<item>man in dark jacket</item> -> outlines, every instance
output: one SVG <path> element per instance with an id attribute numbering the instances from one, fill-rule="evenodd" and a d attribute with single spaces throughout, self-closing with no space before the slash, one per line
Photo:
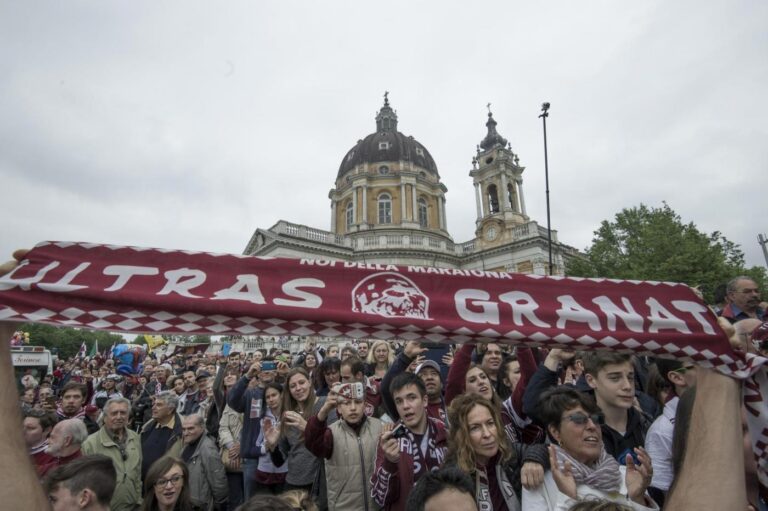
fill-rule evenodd
<path id="1" fill-rule="evenodd" d="M 247 501 L 253 493 L 258 462 L 261 455 L 256 445 L 261 428 L 261 418 L 263 407 L 263 386 L 272 381 L 275 376 L 275 371 L 261 371 L 261 361 L 257 361 L 252 364 L 247 372 L 230 390 L 227 396 L 227 404 L 235 411 L 243 414 L 243 424 L 240 442 L 244 487 L 244 499 Z M 257 377 L 258 385 L 250 383 Z"/>
<path id="2" fill-rule="evenodd" d="M 182 434 L 181 417 L 175 412 L 178 404 L 178 398 L 173 391 L 162 391 L 154 397 L 152 405 L 152 418 L 144 424 L 141 434 L 142 456 L 142 481 L 146 476 L 149 467 L 157 460 L 166 454 L 178 457 L 181 452 L 181 444 Z"/>

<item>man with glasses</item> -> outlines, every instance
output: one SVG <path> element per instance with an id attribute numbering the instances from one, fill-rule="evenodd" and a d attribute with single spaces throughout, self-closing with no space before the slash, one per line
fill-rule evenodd
<path id="1" fill-rule="evenodd" d="M 104 424 L 97 432 L 90 435 L 82 445 L 82 454 L 103 454 L 111 459 L 117 474 L 117 483 L 112 498 L 110 507 L 112 511 L 132 511 L 141 504 L 141 474 L 142 454 L 141 443 L 139 435 L 127 427 L 131 411 L 131 405 L 128 399 L 122 397 L 110 399 L 104 406 Z"/>
<path id="2" fill-rule="evenodd" d="M 719 314 L 733 324 L 741 320 L 750 318 L 763 320 L 765 316 L 765 310 L 761 308 L 760 293 L 758 286 L 750 277 L 744 276 L 738 276 L 728 282 L 726 289 L 729 302 Z"/>
<path id="3" fill-rule="evenodd" d="M 669 386 L 670 390 L 662 414 L 653 422 L 646 435 L 646 448 L 652 460 L 653 476 L 649 492 L 658 503 L 663 504 L 663 496 L 669 489 L 674 477 L 672 461 L 672 441 L 675 419 L 679 397 L 687 390 L 695 386 L 696 382 L 696 368 L 694 364 L 688 361 L 665 359 L 658 358 L 655 363 L 659 373 Z"/>

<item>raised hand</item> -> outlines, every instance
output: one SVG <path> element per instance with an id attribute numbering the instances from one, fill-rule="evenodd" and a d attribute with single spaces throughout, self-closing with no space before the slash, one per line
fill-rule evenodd
<path id="1" fill-rule="evenodd" d="M 572 473 L 572 468 L 570 463 L 568 460 L 564 460 L 563 467 L 561 468 L 557 459 L 555 446 L 551 445 L 550 444 L 549 449 L 550 465 L 553 478 L 560 492 L 572 499 L 577 499 L 577 494 L 576 490 L 577 486 L 576 482 Z"/>
<path id="2" fill-rule="evenodd" d="M 635 463 L 633 458 L 629 453 L 626 457 L 626 474 L 625 481 L 629 498 L 635 502 L 645 505 L 645 494 L 646 490 L 651 483 L 653 471 L 651 463 L 651 459 L 646 450 L 641 447 L 633 449 L 637 456 L 640 466 Z"/>

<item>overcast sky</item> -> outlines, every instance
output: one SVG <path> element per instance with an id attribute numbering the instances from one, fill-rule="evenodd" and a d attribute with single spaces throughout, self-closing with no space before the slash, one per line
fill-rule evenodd
<path id="1" fill-rule="evenodd" d="M 491 102 L 500 133 L 509 140 L 524 167 L 524 192 L 529 215 L 546 226 L 541 102 L 551 102 L 548 130 L 552 222 L 562 241 L 583 250 L 600 222 L 628 206 L 669 204 L 683 219 L 708 232 L 718 230 L 743 247 L 750 265 L 765 264 L 756 237 L 766 231 L 768 162 L 768 3 L 763 1 L 522 2 L 328 1 L 168 2 L 3 1 L 0 8 L 0 177 L 7 205 L 0 238 L 0 255 L 48 239 L 98 242 L 241 253 L 256 227 L 268 228 L 280 219 L 326 229 L 331 226 L 328 194 L 345 153 L 375 128 L 374 117 L 386 89 L 399 116 L 399 130 L 423 143 L 432 154 L 447 188 L 448 228 L 457 243 L 474 238 L 475 203 L 469 170 L 476 146 L 485 135 L 486 103 Z"/>

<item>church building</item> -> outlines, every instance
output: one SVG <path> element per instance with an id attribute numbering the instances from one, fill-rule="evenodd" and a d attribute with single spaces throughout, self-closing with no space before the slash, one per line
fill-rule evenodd
<path id="1" fill-rule="evenodd" d="M 477 148 L 469 173 L 475 192 L 476 207 L 475 238 L 457 244 L 449 234 L 446 212 L 446 187 L 441 181 L 437 165 L 428 150 L 417 140 L 398 131 L 398 117 L 385 95 L 384 105 L 376 114 L 376 130 L 359 141 L 343 155 L 333 187 L 329 192 L 331 212 L 331 231 L 281 220 L 268 229 L 257 228 L 243 253 L 247 255 L 334 260 L 356 262 L 430 266 L 455 269 L 502 271 L 544 275 L 548 273 L 548 230 L 527 215 L 523 184 L 524 170 L 507 140 L 498 133 L 492 113 L 488 112 L 487 133 Z M 552 231 L 553 274 L 563 275 L 565 260 L 578 254 L 575 248 L 559 243 L 556 231 Z"/>

